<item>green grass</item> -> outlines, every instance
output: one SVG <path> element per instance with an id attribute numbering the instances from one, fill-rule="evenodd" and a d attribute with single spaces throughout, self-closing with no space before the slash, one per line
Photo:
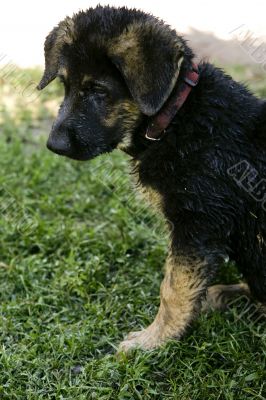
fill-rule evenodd
<path id="1" fill-rule="evenodd" d="M 159 288 L 162 277 L 162 267 L 167 250 L 167 238 L 162 223 L 132 193 L 126 157 L 118 152 L 84 163 L 73 162 L 50 153 L 45 149 L 45 138 L 54 110 L 48 102 L 60 95 L 60 89 L 50 86 L 49 95 L 44 94 L 32 104 L 23 104 L 23 96 L 12 94 L 11 84 L 6 82 L 0 94 L 1 122 L 0 130 L 0 322 L 0 400 L 75 399 L 168 399 L 185 400 L 222 399 L 266 399 L 266 346 L 265 323 L 255 324 L 248 315 L 239 320 L 237 307 L 225 313 L 203 314 L 182 341 L 168 343 L 161 349 L 146 353 L 137 350 L 129 356 L 118 359 L 115 354 L 118 343 L 128 331 L 145 326 L 152 321 L 159 303 Z M 224 269 L 220 277 L 225 281 L 237 281 L 239 277 L 232 266 L 227 273 Z M 9 96 L 16 98 L 10 106 L 3 102 L 6 89 Z M 232 67 L 236 77 L 242 77 L 247 71 Z M 257 93 L 262 93 L 266 86 L 260 83 Z M 37 77 L 39 72 L 27 71 Z"/>

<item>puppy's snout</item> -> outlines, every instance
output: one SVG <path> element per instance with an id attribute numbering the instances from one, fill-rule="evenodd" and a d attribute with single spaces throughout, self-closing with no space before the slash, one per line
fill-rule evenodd
<path id="1" fill-rule="evenodd" d="M 71 133 L 69 129 L 63 125 L 59 126 L 61 127 L 54 127 L 51 132 L 48 139 L 47 144 L 47 148 L 57 154 L 62 155 L 69 156 L 71 153 L 71 143 L 70 139 Z"/>

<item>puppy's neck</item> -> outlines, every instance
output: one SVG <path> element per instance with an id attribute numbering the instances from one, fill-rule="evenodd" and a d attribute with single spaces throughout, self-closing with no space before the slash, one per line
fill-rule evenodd
<path id="1" fill-rule="evenodd" d="M 198 84 L 200 75 L 198 65 L 193 63 L 189 69 L 185 73 L 178 81 L 172 93 L 160 111 L 154 116 L 149 124 L 145 134 L 145 139 L 152 141 L 160 141 L 167 133 L 167 129 L 178 112 L 186 101 L 189 96 L 191 92 Z"/>
<path id="2" fill-rule="evenodd" d="M 135 131 L 125 137 L 120 148 L 122 150 L 133 158 L 139 161 L 145 158 L 146 154 L 153 153 L 156 160 L 156 154 L 160 149 L 169 147 L 172 150 L 175 145 L 177 132 L 175 127 L 177 121 L 185 128 L 182 122 L 185 116 L 191 113 L 193 109 L 192 104 L 197 91 L 197 85 L 199 81 L 199 73 L 198 66 L 190 62 L 181 71 L 176 86 L 161 110 L 154 117 L 145 117 Z"/>

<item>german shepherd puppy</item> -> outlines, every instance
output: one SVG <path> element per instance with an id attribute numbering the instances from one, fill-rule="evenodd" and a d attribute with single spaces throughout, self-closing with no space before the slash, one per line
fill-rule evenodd
<path id="1" fill-rule="evenodd" d="M 133 168 L 142 190 L 153 205 L 159 206 L 171 228 L 171 243 L 160 294 L 160 307 L 153 323 L 142 331 L 130 333 L 120 346 L 123 352 L 135 347 L 146 349 L 155 348 L 171 338 L 180 338 L 200 311 L 205 300 L 215 307 L 222 307 L 232 295 L 241 293 L 250 294 L 261 303 L 266 303 L 266 180 L 266 103 L 253 95 L 243 86 L 209 63 L 194 64 L 192 52 L 183 38 L 160 20 L 146 13 L 133 9 L 98 6 L 65 19 L 52 30 L 45 40 L 45 72 L 37 88 L 41 90 L 57 77 L 64 83 L 65 96 L 47 143 L 48 148 L 58 154 L 79 160 L 88 160 L 119 147 L 132 157 Z M 230 258 L 235 261 L 246 281 L 238 285 L 211 285 L 219 266 Z"/>

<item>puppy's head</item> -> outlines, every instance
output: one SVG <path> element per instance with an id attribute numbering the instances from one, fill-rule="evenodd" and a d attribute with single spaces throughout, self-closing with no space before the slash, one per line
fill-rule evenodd
<path id="1" fill-rule="evenodd" d="M 57 77 L 64 84 L 65 96 L 48 140 L 48 148 L 56 153 L 80 160 L 86 160 L 120 146 L 129 147 L 138 128 L 146 118 L 156 114 L 169 96 L 177 81 L 183 58 L 189 59 L 193 56 L 182 39 L 165 24 L 153 17 L 139 11 L 119 8 L 99 7 L 75 15 L 71 18 L 67 18 L 54 28 L 45 40 L 45 71 L 37 89 L 42 89 Z"/>

